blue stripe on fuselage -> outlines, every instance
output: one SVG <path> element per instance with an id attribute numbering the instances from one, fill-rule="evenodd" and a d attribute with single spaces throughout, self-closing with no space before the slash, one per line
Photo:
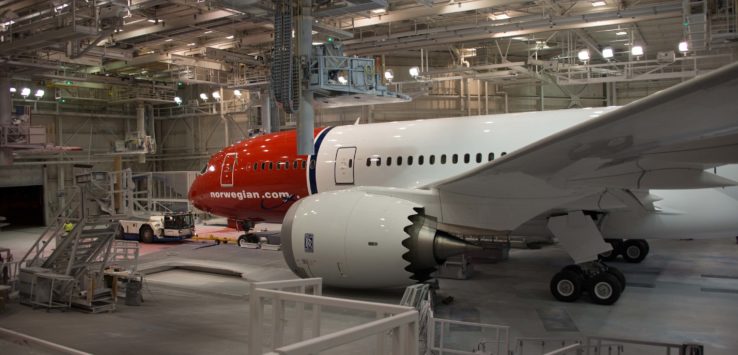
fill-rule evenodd
<path id="1" fill-rule="evenodd" d="M 316 177 L 317 163 L 313 163 L 318 155 L 323 140 L 330 130 L 331 130 L 335 127 L 329 127 L 320 132 L 315 142 L 314 154 L 310 156 L 310 160 L 308 169 L 309 179 L 309 194 L 313 194 L 317 193 L 317 181 Z"/>

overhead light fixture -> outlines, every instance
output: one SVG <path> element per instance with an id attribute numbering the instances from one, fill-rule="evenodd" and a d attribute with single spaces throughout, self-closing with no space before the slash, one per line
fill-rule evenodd
<path id="1" fill-rule="evenodd" d="M 234 35 L 230 35 L 230 36 L 225 37 L 228 39 L 233 39 L 234 37 Z"/>
<path id="2" fill-rule="evenodd" d="M 69 4 L 65 4 L 67 3 L 60 5 L 55 7 L 55 12 L 59 12 L 61 11 L 65 8 L 69 6 Z"/>
<path id="3" fill-rule="evenodd" d="M 234 96 L 239 97 L 239 99 L 242 95 L 241 91 L 239 89 L 235 89 L 233 92 Z"/>
<path id="4" fill-rule="evenodd" d="M 683 41 L 678 44 L 678 50 L 683 53 L 686 52 L 688 52 L 688 43 L 685 41 Z"/>
<path id="5" fill-rule="evenodd" d="M 215 91 L 211 94 L 214 99 L 219 100 L 221 97 L 219 91 Z"/>
<path id="6" fill-rule="evenodd" d="M 40 98 L 44 96 L 45 92 L 43 89 L 39 89 L 35 92 L 34 96 L 38 98 Z"/>
<path id="7" fill-rule="evenodd" d="M 208 99 L 208 98 L 207 94 L 203 93 L 202 92 L 199 96 L 203 101 L 207 101 Z"/>
<path id="8" fill-rule="evenodd" d="M 582 50 L 581 49 L 578 53 L 578 57 L 580 61 L 587 62 L 590 58 L 589 51 L 586 49 Z"/>
<path id="9" fill-rule="evenodd" d="M 409 69 L 409 73 L 412 78 L 416 78 L 419 76 L 420 72 L 420 70 L 418 66 L 414 66 Z"/>
<path id="10" fill-rule="evenodd" d="M 147 21 L 151 23 L 157 23 L 158 20 L 154 19 L 148 19 Z"/>
<path id="11" fill-rule="evenodd" d="M 611 47 L 607 47 L 602 50 L 602 54 L 603 58 L 612 58 L 614 55 L 613 49 Z"/>
<path id="12" fill-rule="evenodd" d="M 312 42 L 313 47 L 314 46 L 318 45 L 322 45 L 325 43 L 323 42 Z"/>
<path id="13" fill-rule="evenodd" d="M 643 47 L 639 45 L 636 45 L 631 48 L 631 54 L 636 56 L 640 56 L 644 54 L 644 52 Z"/>
<path id="14" fill-rule="evenodd" d="M 386 9 L 382 8 L 381 9 L 377 9 L 371 10 L 372 13 L 377 14 L 382 14 L 386 13 Z"/>
<path id="15" fill-rule="evenodd" d="M 11 93 L 16 93 L 17 91 L 18 90 L 14 87 L 10 87 L 10 89 L 9 89 Z"/>
<path id="16" fill-rule="evenodd" d="M 393 73 L 392 69 L 387 69 L 384 73 L 384 78 L 389 81 L 391 82 L 392 81 L 394 77 L 394 73 Z"/>
<path id="17" fill-rule="evenodd" d="M 494 13 L 488 16 L 492 20 L 500 20 L 509 19 L 510 17 L 507 13 L 503 12 L 499 12 L 501 13 Z"/>
<path id="18" fill-rule="evenodd" d="M 208 30 L 203 33 L 205 34 L 209 34 L 213 32 L 212 30 Z"/>
<path id="19" fill-rule="evenodd" d="M 622 36 L 627 35 L 627 32 L 625 31 L 619 31 L 615 33 L 618 36 Z"/>
<path id="20" fill-rule="evenodd" d="M 171 38 L 169 38 L 164 41 L 166 42 L 170 42 L 174 39 Z"/>
<path id="21" fill-rule="evenodd" d="M 607 5 L 605 1 L 593 1 L 592 4 L 593 7 L 598 7 Z"/>
<path id="22" fill-rule="evenodd" d="M 189 43 L 188 46 L 193 46 L 197 45 L 193 42 L 194 43 Z"/>
<path id="23" fill-rule="evenodd" d="M 31 91 L 30 89 L 26 87 L 21 90 L 21 96 L 25 97 L 24 98 L 30 95 Z"/>
<path id="24" fill-rule="evenodd" d="M 342 75 L 339 75 L 337 79 L 340 84 L 345 85 L 349 82 L 348 81 L 346 77 Z"/>
<path id="25" fill-rule="evenodd" d="M 181 105 L 182 101 L 182 100 L 179 96 L 175 96 L 177 97 L 174 97 L 174 101 L 177 105 Z"/>

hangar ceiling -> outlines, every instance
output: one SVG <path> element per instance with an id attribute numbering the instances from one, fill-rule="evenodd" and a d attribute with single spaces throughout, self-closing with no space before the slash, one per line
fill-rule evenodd
<path id="1" fill-rule="evenodd" d="M 632 1 L 520 1 L 512 0 L 428 1 L 343 0 L 315 2 L 314 42 L 342 40 L 348 54 L 367 56 L 388 55 L 413 59 L 425 58 L 432 68 L 512 62 L 524 62 L 519 66 L 504 68 L 519 77 L 535 64 L 552 66 L 557 65 L 608 64 L 594 71 L 625 70 L 617 64 L 639 60 L 657 59 L 658 53 L 673 51 L 677 62 L 686 57 L 721 55 L 733 52 L 738 39 L 735 1 L 670 1 L 654 0 Z M 253 0 L 51 0 L 0 1 L 0 55 L 4 70 L 20 77 L 35 78 L 76 78 L 81 81 L 111 83 L 117 78 L 167 83 L 184 81 L 236 88 L 264 84 L 271 52 L 274 2 Z M 682 55 L 676 46 L 686 40 L 691 48 Z M 630 52 L 635 45 L 644 49 L 643 56 L 635 56 Z M 601 55 L 604 48 L 612 49 L 613 57 L 606 59 Z M 585 49 L 590 59 L 583 63 L 577 55 Z"/>

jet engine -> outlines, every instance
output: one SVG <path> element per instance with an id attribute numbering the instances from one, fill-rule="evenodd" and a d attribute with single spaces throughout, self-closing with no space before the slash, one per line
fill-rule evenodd
<path id="1" fill-rule="evenodd" d="M 394 197 L 371 194 L 355 189 L 315 194 L 298 201 L 288 210 L 282 226 L 281 239 L 284 258 L 293 272 L 301 277 L 322 277 L 325 285 L 355 288 L 380 288 L 406 285 L 427 280 L 432 272 L 449 257 L 477 247 L 436 229 L 436 219 L 424 214 L 424 208 L 416 203 Z"/>

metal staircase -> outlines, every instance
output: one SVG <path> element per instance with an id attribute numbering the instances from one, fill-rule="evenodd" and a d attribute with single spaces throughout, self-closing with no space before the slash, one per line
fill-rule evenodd
<path id="1" fill-rule="evenodd" d="M 110 289 L 104 287 L 104 272 L 111 256 L 111 246 L 119 232 L 118 221 L 124 215 L 113 215 L 104 213 L 105 208 L 98 203 L 99 197 L 94 193 L 89 174 L 77 176 L 78 185 L 70 189 L 67 203 L 51 224 L 42 234 L 22 259 L 19 277 L 20 302 L 36 307 L 53 308 L 69 308 L 73 305 L 91 312 L 110 311 L 115 310 L 115 296 Z M 71 223 L 74 228 L 64 228 Z"/>

